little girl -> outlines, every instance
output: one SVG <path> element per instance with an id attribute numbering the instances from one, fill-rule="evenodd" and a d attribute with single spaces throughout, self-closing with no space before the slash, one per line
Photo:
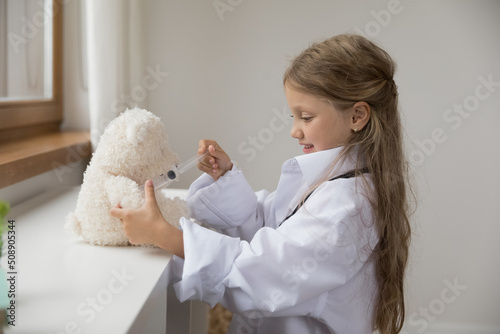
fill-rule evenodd
<path id="1" fill-rule="evenodd" d="M 405 314 L 403 284 L 410 237 L 406 192 L 406 163 L 403 155 L 400 118 L 397 107 L 398 93 L 393 77 L 396 65 L 386 52 L 363 37 L 352 35 L 340 35 L 312 45 L 295 59 L 284 75 L 284 88 L 293 119 L 291 134 L 303 148 L 305 154 L 286 161 L 283 165 L 278 187 L 273 193 L 262 191 L 254 193 L 242 174 L 215 141 L 201 140 L 198 153 L 208 150 L 209 154 L 199 165 L 204 174 L 191 185 L 187 200 L 194 218 L 214 228 L 217 232 L 200 226 L 185 219 L 180 220 L 182 231 L 174 228 L 164 220 L 157 206 L 151 180 L 146 183 L 146 203 L 140 210 L 127 210 L 118 206 L 111 211 L 112 216 L 120 218 L 131 243 L 152 243 L 174 254 L 175 291 L 180 300 L 195 299 L 203 300 L 212 306 L 219 302 L 234 313 L 229 333 L 372 333 L 375 329 L 382 333 L 400 333 Z"/>

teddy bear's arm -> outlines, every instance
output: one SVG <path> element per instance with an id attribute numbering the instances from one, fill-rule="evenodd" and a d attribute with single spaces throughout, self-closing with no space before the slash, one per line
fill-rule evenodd
<path id="1" fill-rule="evenodd" d="M 118 204 L 125 208 L 134 209 L 140 208 L 144 202 L 144 197 L 137 183 L 131 179 L 124 176 L 119 176 L 109 175 L 104 182 L 106 195 L 112 208 Z"/>

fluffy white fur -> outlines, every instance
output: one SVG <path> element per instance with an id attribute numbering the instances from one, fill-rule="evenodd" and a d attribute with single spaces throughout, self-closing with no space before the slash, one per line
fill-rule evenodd
<path id="1" fill-rule="evenodd" d="M 99 245 L 128 245 L 129 243 L 119 219 L 110 216 L 109 212 L 111 208 L 120 203 L 122 207 L 135 209 L 141 207 L 144 202 L 144 194 L 139 186 L 144 184 L 146 180 L 153 179 L 178 162 L 178 156 L 170 150 L 165 130 L 160 118 L 143 109 L 136 108 L 126 111 L 109 123 L 103 134 L 84 175 L 84 180 L 77 201 L 76 210 L 67 216 L 66 229 L 81 237 L 90 244 Z M 156 190 L 156 198 L 163 215 L 168 222 L 177 227 L 180 217 L 189 217 L 189 210 L 184 201 L 178 198 L 172 199 L 167 198 L 161 190 Z"/>

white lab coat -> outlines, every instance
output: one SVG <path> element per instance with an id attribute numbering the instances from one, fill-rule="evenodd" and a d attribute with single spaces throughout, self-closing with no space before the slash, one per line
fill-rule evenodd
<path id="1" fill-rule="evenodd" d="M 200 226 L 185 219 L 180 221 L 183 232 L 185 260 L 175 257 L 173 267 L 176 294 L 181 301 L 192 299 L 203 300 L 213 307 L 218 301 L 234 313 L 229 333 L 322 333 L 351 334 L 372 333 L 373 312 L 377 299 L 377 288 L 372 252 L 378 241 L 370 205 L 363 193 L 359 178 L 339 179 L 322 183 L 295 214 L 279 226 L 288 214 L 293 210 L 316 179 L 320 178 L 342 148 L 337 148 L 291 158 L 283 164 L 280 180 L 276 191 L 272 193 L 265 191 L 254 193 L 241 172 L 234 167 L 216 182 L 206 173 L 191 185 L 187 200 L 194 218 L 212 227 L 221 233 Z M 353 165 L 346 162 L 332 176 L 339 175 L 353 169 Z"/>

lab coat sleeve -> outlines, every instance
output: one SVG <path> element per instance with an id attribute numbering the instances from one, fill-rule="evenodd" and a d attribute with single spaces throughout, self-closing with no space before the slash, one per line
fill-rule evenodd
<path id="1" fill-rule="evenodd" d="M 187 197 L 187 203 L 191 211 L 191 216 L 198 221 L 207 225 L 227 235 L 240 237 L 246 240 L 250 240 L 258 229 L 265 225 L 266 219 L 265 211 L 269 211 L 271 206 L 272 198 L 267 191 L 261 191 L 255 194 L 241 171 L 233 167 L 234 168 L 216 181 L 208 174 L 204 174 L 195 181 L 190 188 Z"/>
<path id="2" fill-rule="evenodd" d="M 371 210 L 366 209 L 368 202 L 360 197 L 354 198 L 345 193 L 341 188 L 325 187 L 320 186 L 301 209 L 278 229 L 266 227 L 259 229 L 250 242 L 226 236 L 199 226 L 187 220 L 181 220 L 184 238 L 185 260 L 175 258 L 182 268 L 174 285 L 178 298 L 182 301 L 189 299 L 202 299 L 212 306 L 221 301 L 231 311 L 250 317 L 267 316 L 295 316 L 320 314 L 325 298 L 322 294 L 344 284 L 357 274 L 366 262 L 377 241 L 371 224 Z"/>

